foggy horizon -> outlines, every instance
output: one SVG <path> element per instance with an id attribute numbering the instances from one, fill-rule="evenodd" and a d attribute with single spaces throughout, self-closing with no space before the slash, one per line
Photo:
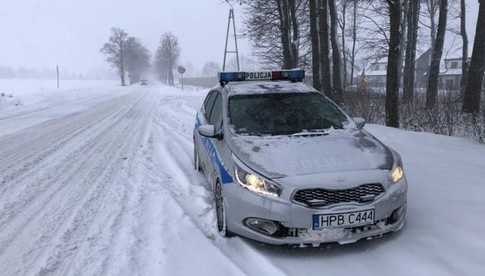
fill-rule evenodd
<path id="1" fill-rule="evenodd" d="M 179 2 L 151 0 L 129 1 L 106 0 L 102 1 L 53 0 L 48 3 L 36 0 L 24 0 L 26 1 L 4 3 L 0 11 L 0 26 L 9 26 L 2 29 L 2 40 L 10 42 L 1 46 L 3 50 L 0 54 L 0 66 L 41 70 L 53 70 L 57 64 L 65 71 L 77 74 L 102 71 L 113 71 L 100 50 L 109 37 L 111 27 L 123 28 L 131 36 L 135 36 L 154 54 L 163 33 L 170 32 L 178 37 L 181 48 L 180 64 L 191 64 L 198 70 L 208 61 L 222 62 L 229 6 L 221 0 L 183 1 Z M 239 39 L 240 54 L 246 56 L 252 55 L 249 45 L 246 39 Z M 239 31 L 243 30 L 242 21 L 242 13 L 236 5 L 236 16 Z"/>
<path id="2" fill-rule="evenodd" d="M 171 32 L 178 37 L 181 49 L 179 64 L 193 66 L 196 71 L 200 70 L 204 63 L 212 61 L 222 64 L 228 9 L 228 5 L 221 0 L 182 1 L 178 2 L 158 0 L 141 0 L 136 2 L 125 0 L 105 0 L 101 2 L 93 0 L 80 1 L 74 0 L 51 0 L 48 4 L 38 0 L 25 0 L 21 2 L 6 2 L 0 10 L 0 26 L 9 26 L 2 28 L 2 40 L 10 42 L 2 45 L 3 50 L 0 54 L 0 66 L 41 70 L 54 70 L 57 63 L 65 73 L 80 74 L 114 72 L 100 52 L 100 48 L 108 40 L 112 26 L 122 28 L 131 36 L 138 37 L 153 55 L 158 46 L 161 35 L 166 32 Z M 471 49 L 474 36 L 478 4 L 473 1 L 468 3 L 467 26 Z M 240 56 L 253 56 L 252 50 L 248 39 L 239 38 Z M 239 33 L 244 30 L 243 22 L 244 11 L 236 4 L 236 17 Z M 461 42 L 457 36 L 447 35 L 446 44 L 451 48 L 460 48 Z M 456 49 L 445 54 L 455 55 Z"/>

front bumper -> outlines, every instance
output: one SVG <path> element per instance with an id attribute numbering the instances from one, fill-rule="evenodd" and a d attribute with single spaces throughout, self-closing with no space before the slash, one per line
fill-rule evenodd
<path id="1" fill-rule="evenodd" d="M 367 239 L 398 231 L 404 226 L 406 218 L 407 202 L 407 183 L 404 177 L 399 183 L 387 185 L 385 193 L 374 201 L 366 204 L 352 203 L 340 204 L 326 208 L 315 208 L 303 206 L 293 202 L 288 198 L 272 198 L 264 197 L 248 191 L 236 184 L 230 184 L 224 185 L 224 191 L 227 226 L 230 231 L 241 236 L 264 243 L 278 245 L 315 245 L 336 242 L 340 244 L 352 243 L 362 239 Z M 312 218 L 314 214 L 331 214 L 352 211 L 366 210 L 375 208 L 375 224 L 350 228 L 338 228 L 313 231 Z M 243 223 L 246 218 L 260 218 L 277 222 L 282 229 L 276 237 L 263 234 L 248 227 Z"/>

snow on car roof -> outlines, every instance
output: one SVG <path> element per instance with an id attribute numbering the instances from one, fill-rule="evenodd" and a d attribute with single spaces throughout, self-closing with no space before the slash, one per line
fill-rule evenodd
<path id="1" fill-rule="evenodd" d="M 229 96 L 236 95 L 262 94 L 269 93 L 302 93 L 319 92 L 311 87 L 301 82 L 279 81 L 256 81 L 254 82 L 232 82 L 228 84 L 225 88 Z"/>

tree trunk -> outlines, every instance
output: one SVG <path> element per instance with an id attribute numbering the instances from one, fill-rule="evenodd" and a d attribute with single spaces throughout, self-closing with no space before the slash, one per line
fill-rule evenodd
<path id="1" fill-rule="evenodd" d="M 346 38 L 345 34 L 346 28 L 346 17 L 348 0 L 342 0 L 342 26 L 341 31 L 342 47 L 343 67 L 343 82 L 344 90 L 348 83 L 348 78 L 347 63 L 348 65 L 347 59 Z"/>
<path id="2" fill-rule="evenodd" d="M 435 42 L 435 46 L 432 50 L 432 56 L 431 63 L 428 76 L 428 86 L 426 96 L 426 108 L 431 110 L 435 106 L 438 93 L 439 85 L 439 78 L 440 66 L 443 50 L 446 31 L 447 23 L 448 4 L 448 0 L 440 0 L 440 10 L 439 17 L 438 30 Z"/>
<path id="3" fill-rule="evenodd" d="M 121 83 L 122 86 L 126 86 L 125 77 L 125 53 L 124 48 L 125 46 L 122 40 L 119 44 L 120 50 L 120 66 L 119 71 L 120 75 Z"/>
<path id="4" fill-rule="evenodd" d="M 340 104 L 343 103 L 343 96 L 342 77 L 341 58 L 340 51 L 337 38 L 337 29 L 338 21 L 337 23 L 338 17 L 336 7 L 335 0 L 328 0 L 329 6 L 331 26 L 331 41 L 332 47 L 333 69 L 333 85 L 335 94 L 335 98 L 336 102 Z"/>
<path id="5" fill-rule="evenodd" d="M 399 78 L 398 76 L 399 82 L 399 88 L 401 88 L 403 71 L 404 67 L 404 56 L 405 52 L 404 49 L 406 48 L 407 40 L 407 21 L 408 9 L 410 0 L 400 0 L 401 4 L 402 13 L 401 18 L 401 35 L 400 44 L 401 54 L 399 60 Z"/>
<path id="6" fill-rule="evenodd" d="M 292 69 L 292 50 L 290 39 L 290 24 L 289 13 L 288 0 L 277 0 L 277 2 L 280 24 L 281 40 L 282 46 L 283 62 L 282 69 Z"/>
<path id="7" fill-rule="evenodd" d="M 430 35 L 431 49 L 433 49 L 435 48 L 436 36 L 436 21 L 435 17 L 436 13 L 436 8 L 439 0 L 427 0 L 426 2 L 429 15 L 430 15 Z"/>
<path id="8" fill-rule="evenodd" d="M 312 44 L 312 64 L 313 80 L 313 84 L 314 88 L 320 91 L 321 90 L 320 75 L 320 60 L 319 45 L 318 22 L 318 0 L 309 0 L 310 10 L 310 29 Z"/>
<path id="9" fill-rule="evenodd" d="M 320 17 L 319 21 L 320 59 L 320 67 L 322 92 L 329 97 L 333 99 L 334 97 L 332 89 L 330 68 L 329 49 L 329 44 L 328 7 L 328 0 L 320 0 Z"/>
<path id="10" fill-rule="evenodd" d="M 483 80 L 485 67 L 485 0 L 479 0 L 480 4 L 479 13 L 476 30 L 473 52 L 472 56 L 464 98 L 463 112 L 468 113 L 479 113 Z"/>
<path id="11" fill-rule="evenodd" d="M 460 19 L 461 35 L 463 44 L 462 45 L 462 70 L 461 89 L 462 95 L 464 95 L 466 83 L 467 83 L 468 65 L 468 43 L 469 45 L 466 29 L 466 5 L 465 0 L 461 0 L 460 2 L 461 7 L 460 8 L 461 10 Z"/>
<path id="12" fill-rule="evenodd" d="M 412 102 L 414 98 L 415 82 L 415 63 L 416 57 L 417 39 L 419 22 L 420 10 L 420 5 L 419 1 L 409 1 L 408 17 L 407 22 L 408 25 L 407 42 L 405 61 L 404 75 L 403 84 L 404 82 L 403 95 L 403 101 L 406 103 Z"/>
<path id="13" fill-rule="evenodd" d="M 390 38 L 388 58 L 386 93 L 386 102 L 385 106 L 386 112 L 386 124 L 387 126 L 399 128 L 399 59 L 401 55 L 400 43 L 401 35 L 400 29 L 401 19 L 401 5 L 400 1 L 388 0 L 390 21 Z"/>
<path id="14" fill-rule="evenodd" d="M 297 15 L 296 10 L 296 5 L 295 0 L 287 0 L 289 1 L 290 19 L 292 30 L 293 38 L 292 36 L 292 41 L 290 41 L 290 43 L 292 51 L 291 60 L 292 64 L 292 68 L 297 68 L 299 65 L 299 36 L 300 36 L 299 32 L 299 28 Z"/>
<path id="15" fill-rule="evenodd" d="M 354 0 L 353 13 L 353 17 L 352 36 L 352 45 L 351 64 L 351 85 L 355 84 L 354 83 L 354 78 L 355 58 L 356 45 L 357 35 L 357 17 L 358 1 Z"/>
<path id="16" fill-rule="evenodd" d="M 173 69 L 169 69 L 168 74 L 168 81 L 170 86 L 174 86 L 175 85 L 174 80 L 174 78 Z"/>

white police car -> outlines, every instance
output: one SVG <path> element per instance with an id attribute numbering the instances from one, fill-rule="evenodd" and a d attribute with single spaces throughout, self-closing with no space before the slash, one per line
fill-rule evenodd
<path id="1" fill-rule="evenodd" d="M 194 133 L 194 162 L 196 170 L 203 171 L 213 188 L 217 217 L 217 227 L 223 236 L 235 234 L 265 243 L 276 244 L 317 244 L 330 242 L 347 243 L 400 230 L 405 223 L 407 191 L 407 184 L 400 156 L 362 128 L 365 123 L 363 119 L 352 119 L 328 98 L 303 83 L 304 71 L 298 70 L 287 71 L 220 73 L 220 85 L 210 91 L 197 115 Z"/>

